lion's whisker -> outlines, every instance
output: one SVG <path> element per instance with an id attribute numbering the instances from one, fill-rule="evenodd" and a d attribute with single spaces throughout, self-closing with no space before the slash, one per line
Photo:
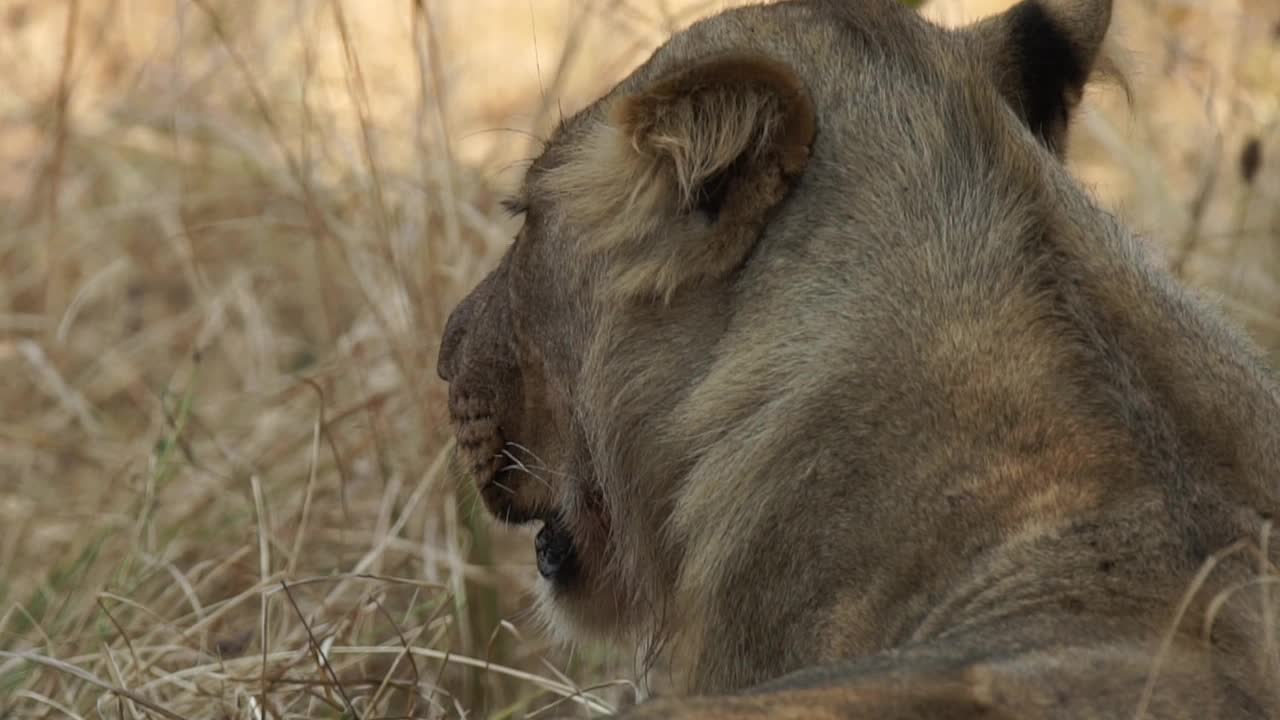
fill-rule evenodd
<path id="1" fill-rule="evenodd" d="M 538 480 L 548 491 L 553 489 L 550 483 L 544 478 L 532 470 L 520 460 L 504 449 L 501 453 L 501 455 L 512 461 L 513 465 L 503 468 L 504 470 L 511 469 L 519 470 Z"/>
<path id="2" fill-rule="evenodd" d="M 544 478 L 538 475 L 525 466 L 517 464 L 512 464 L 510 465 L 502 466 L 499 471 L 518 470 L 537 480 L 548 489 L 551 489 L 549 482 Z"/>
<path id="3" fill-rule="evenodd" d="M 531 456 L 536 461 L 539 463 L 545 464 L 545 462 L 538 454 L 527 447 L 519 443 L 511 441 L 506 441 L 506 446 L 515 448 L 524 452 Z"/>

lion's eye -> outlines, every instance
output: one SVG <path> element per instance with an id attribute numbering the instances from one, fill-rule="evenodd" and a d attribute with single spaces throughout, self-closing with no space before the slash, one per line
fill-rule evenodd
<path id="1" fill-rule="evenodd" d="M 515 218 L 526 214 L 528 210 L 528 203 L 522 198 L 513 196 L 502 199 L 500 203 L 504 210 L 510 217 Z"/>

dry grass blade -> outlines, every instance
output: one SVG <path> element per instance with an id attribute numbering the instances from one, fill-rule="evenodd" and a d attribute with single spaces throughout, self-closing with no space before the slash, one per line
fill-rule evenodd
<path id="1" fill-rule="evenodd" d="M 473 658 L 426 648 L 413 647 L 411 653 L 420 657 L 441 660 L 448 658 L 451 662 L 498 673 L 534 685 L 575 703 L 580 704 L 592 711 L 608 715 L 616 712 L 612 705 L 579 689 L 535 674 L 498 664 L 486 659 Z M 397 653 L 400 648 L 388 647 L 354 646 L 333 646 L 328 649 L 331 655 L 379 655 Z M 616 684 L 627 685 L 627 682 L 603 684 L 599 687 L 608 687 Z"/>
<path id="2" fill-rule="evenodd" d="M 1263 650 L 1268 672 L 1280 681 L 1280 635 L 1276 623 L 1277 606 L 1271 593 L 1272 585 L 1280 582 L 1280 576 L 1271 560 L 1271 540 L 1273 528 L 1273 521 L 1269 519 L 1262 523 L 1260 531 L 1258 561 L 1258 586 L 1262 616 Z"/>
<path id="3" fill-rule="evenodd" d="M 144 668 L 145 666 L 139 659 L 139 657 L 127 632 L 115 617 L 111 613 L 100 596 L 97 601 L 99 607 L 125 643 L 133 660 L 135 667 Z"/>
<path id="4" fill-rule="evenodd" d="M 404 653 L 396 656 L 382 683 L 379 687 L 370 702 L 370 707 L 377 707 L 378 702 L 389 683 L 401 659 L 407 659 L 412 673 L 415 691 L 410 700 L 411 704 L 406 716 L 413 717 L 417 704 L 417 695 L 416 688 L 420 686 L 421 676 L 417 664 L 411 651 L 411 640 L 405 636 L 403 631 L 382 603 L 375 598 L 375 602 L 379 610 L 393 627 L 404 649 Z M 428 627 L 423 624 L 414 635 L 414 641 Z"/>
<path id="5" fill-rule="evenodd" d="M 0 650 L 0 657 L 23 660 L 31 663 L 48 667 L 135 703 L 171 720 L 186 720 L 181 716 L 176 714 L 127 689 L 115 686 L 71 664 L 52 658 L 29 652 L 16 652 Z"/>
<path id="6" fill-rule="evenodd" d="M 362 719 L 359 714 L 334 670 L 329 662 L 326 651 L 317 640 L 301 610 L 298 606 L 286 582 L 281 581 L 280 585 L 306 632 L 313 656 L 317 662 L 322 668 L 343 700 L 347 711 L 358 720 Z M 267 655 L 264 650 L 263 667 L 267 666 Z"/>
<path id="7" fill-rule="evenodd" d="M 1249 547 L 1248 540 L 1240 540 L 1210 555 L 1203 563 L 1188 585 L 1176 608 L 1168 628 L 1161 638 L 1134 714 L 1135 720 L 1144 720 L 1148 711 L 1161 670 L 1189 608 L 1211 574 L 1222 561 Z"/>
<path id="8" fill-rule="evenodd" d="M 31 700 L 41 705 L 44 705 L 74 720 L 83 720 L 82 716 L 69 707 L 52 699 L 40 694 L 24 690 L 16 692 L 14 697 L 17 697 Z"/>

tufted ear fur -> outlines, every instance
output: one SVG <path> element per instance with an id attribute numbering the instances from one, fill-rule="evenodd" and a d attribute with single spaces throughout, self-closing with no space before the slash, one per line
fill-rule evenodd
<path id="1" fill-rule="evenodd" d="M 814 108 L 802 83 L 789 67 L 761 55 L 724 55 L 696 63 L 663 76 L 637 91 L 612 100 L 601 119 L 574 143 L 566 161 L 546 174 L 545 185 L 555 196 L 566 216 L 586 233 L 587 251 L 607 254 L 615 292 L 630 297 L 670 299 L 681 287 L 724 277 L 743 262 L 759 236 L 770 212 L 782 199 L 807 162 L 815 130 Z"/>
<path id="2" fill-rule="evenodd" d="M 978 24 L 971 29 L 986 69 L 991 73 L 1000 92 L 1046 146 L 1060 156 L 1064 153 L 1070 116 L 1080 102 L 1085 85 L 1096 70 L 1101 69 L 1113 74 L 1115 70 L 1103 56 L 1103 45 L 1111 20 L 1113 0 L 1024 0 L 1005 12 Z"/>

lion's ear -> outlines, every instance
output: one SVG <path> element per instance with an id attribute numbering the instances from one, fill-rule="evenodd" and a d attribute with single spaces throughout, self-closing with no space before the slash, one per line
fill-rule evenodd
<path id="1" fill-rule="evenodd" d="M 972 30 L 985 66 L 1008 102 L 1046 146 L 1061 156 L 1065 149 L 1067 129 L 1071 115 L 1080 101 L 1086 84 L 1101 64 L 1103 44 L 1111 21 L 1113 0 L 1024 0 L 1003 13 L 978 24 Z"/>
<path id="2" fill-rule="evenodd" d="M 567 216 L 589 235 L 590 250 L 608 254 L 615 272 L 614 290 L 628 295 L 667 298 L 687 284 L 723 277 L 743 262 L 762 230 L 768 214 L 783 198 L 806 164 L 815 131 L 814 109 L 804 85 L 788 66 L 759 55 L 724 55 L 681 68 L 611 101 L 604 114 L 575 145 L 565 163 L 548 174 L 547 182 Z"/>

